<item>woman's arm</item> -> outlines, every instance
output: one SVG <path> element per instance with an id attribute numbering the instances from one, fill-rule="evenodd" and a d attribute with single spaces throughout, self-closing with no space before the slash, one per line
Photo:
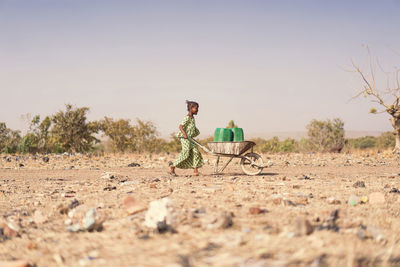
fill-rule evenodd
<path id="1" fill-rule="evenodd" d="M 188 138 L 186 133 L 182 125 L 179 125 L 179 128 L 184 138 L 187 139 Z"/>

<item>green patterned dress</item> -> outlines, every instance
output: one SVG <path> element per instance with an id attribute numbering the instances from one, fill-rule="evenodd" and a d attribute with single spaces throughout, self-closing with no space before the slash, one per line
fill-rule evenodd
<path id="1" fill-rule="evenodd" d="M 175 161 L 173 165 L 178 168 L 185 169 L 189 169 L 198 168 L 204 165 L 203 159 L 201 154 L 198 149 L 197 145 L 187 139 L 184 138 L 182 133 L 179 131 L 178 136 L 182 145 L 182 150 L 179 156 Z M 181 124 L 186 133 L 188 137 L 193 138 L 200 134 L 199 130 L 195 127 L 195 119 L 187 115 L 183 120 Z"/>

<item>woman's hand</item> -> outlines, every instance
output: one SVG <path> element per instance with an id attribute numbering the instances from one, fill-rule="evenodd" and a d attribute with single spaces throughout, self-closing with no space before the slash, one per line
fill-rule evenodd
<path id="1" fill-rule="evenodd" d="M 184 130 L 182 125 L 179 125 L 179 128 L 182 134 L 185 139 L 188 139 L 187 135 L 185 131 L 186 130 Z"/>

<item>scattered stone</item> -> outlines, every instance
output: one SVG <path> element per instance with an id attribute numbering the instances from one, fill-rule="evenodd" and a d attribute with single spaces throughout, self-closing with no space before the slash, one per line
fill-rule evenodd
<path id="1" fill-rule="evenodd" d="M 283 205 L 286 206 L 294 206 L 295 208 L 296 205 L 297 204 L 292 201 L 288 199 L 283 199 Z"/>
<path id="2" fill-rule="evenodd" d="M 400 193 L 400 190 L 396 188 L 392 188 L 389 192 L 390 193 Z"/>
<path id="3" fill-rule="evenodd" d="M 365 226 L 361 224 L 357 232 L 357 237 L 363 240 L 368 239 L 373 239 L 377 241 L 378 242 L 386 242 L 386 239 L 384 235 L 381 230 L 377 227 L 372 225 Z"/>
<path id="4" fill-rule="evenodd" d="M 263 210 L 258 207 L 252 207 L 249 209 L 249 213 L 253 215 L 259 214 L 263 213 Z"/>
<path id="5" fill-rule="evenodd" d="M 298 179 L 301 180 L 314 180 L 314 178 L 312 178 L 306 175 L 301 175 L 303 176 Z"/>
<path id="6" fill-rule="evenodd" d="M 68 214 L 69 211 L 75 208 L 80 205 L 80 202 L 78 200 L 74 199 L 68 206 L 66 206 L 62 204 L 61 204 L 57 207 L 57 211 L 58 210 L 60 214 Z"/>
<path id="7" fill-rule="evenodd" d="M 150 238 L 150 236 L 146 234 L 144 235 L 142 235 L 138 237 L 138 239 L 145 240 L 151 239 Z"/>
<path id="8" fill-rule="evenodd" d="M 365 184 L 364 181 L 358 181 L 352 185 L 354 186 L 352 187 L 357 188 L 365 188 Z"/>
<path id="9" fill-rule="evenodd" d="M 137 163 L 133 162 L 133 163 L 128 164 L 128 167 L 140 167 L 141 165 Z"/>
<path id="10" fill-rule="evenodd" d="M 75 199 L 70 203 L 69 208 L 69 209 L 73 209 L 77 207 L 79 204 L 80 206 L 80 202 L 77 200 Z"/>
<path id="11" fill-rule="evenodd" d="M 353 195 L 351 195 L 348 200 L 348 204 L 352 206 L 356 206 L 359 202 L 359 198 L 357 196 Z"/>
<path id="12" fill-rule="evenodd" d="M 337 205 L 341 204 L 341 201 L 333 197 L 329 197 L 327 200 L 327 203 L 333 205 Z"/>
<path id="13" fill-rule="evenodd" d="M 294 225 L 294 230 L 295 236 L 302 236 L 309 235 L 314 232 L 314 227 L 307 219 L 303 218 L 297 218 Z"/>
<path id="14" fill-rule="evenodd" d="M 64 258 L 59 254 L 55 254 L 54 253 L 53 258 L 59 266 L 63 265 L 64 263 Z"/>
<path id="15" fill-rule="evenodd" d="M 0 223 L 0 242 L 14 238 L 18 236 L 19 234 L 19 227 L 11 223 Z"/>
<path id="16" fill-rule="evenodd" d="M 159 221 L 160 222 L 164 222 L 168 225 L 172 226 L 173 227 L 176 223 L 177 218 L 176 213 L 174 209 L 172 200 L 168 198 L 164 198 L 162 199 L 153 201 L 149 204 L 149 208 L 145 216 L 144 226 L 155 229 L 157 229 Z"/>
<path id="17" fill-rule="evenodd" d="M 157 189 L 157 184 L 153 183 L 152 183 L 148 186 L 153 189 Z"/>
<path id="18" fill-rule="evenodd" d="M 361 204 L 366 204 L 368 201 L 368 197 L 367 196 L 363 196 L 360 201 Z"/>
<path id="19" fill-rule="evenodd" d="M 192 210 L 192 217 L 194 218 L 198 218 L 200 214 L 201 215 L 203 215 L 207 212 L 206 211 L 204 207 L 202 207 Z"/>
<path id="20" fill-rule="evenodd" d="M 34 241 L 29 241 L 27 245 L 26 246 L 27 249 L 32 250 L 36 250 L 38 247 L 37 243 L 33 242 Z"/>
<path id="21" fill-rule="evenodd" d="M 43 214 L 40 210 L 36 210 L 34 213 L 34 217 L 33 219 L 36 224 L 40 224 L 45 223 L 48 219 L 48 217 Z"/>
<path id="22" fill-rule="evenodd" d="M 369 193 L 368 200 L 369 198 L 369 203 L 373 205 L 377 204 L 381 204 L 385 203 L 385 198 L 383 193 L 379 192 L 374 192 L 370 194 Z"/>
<path id="23" fill-rule="evenodd" d="M 309 203 L 309 198 L 307 196 L 303 197 L 304 196 L 300 196 L 298 197 L 297 197 L 295 201 L 294 200 L 294 204 L 297 206 L 298 205 L 308 205 Z"/>
<path id="24" fill-rule="evenodd" d="M 24 164 L 23 163 L 19 163 L 19 167 L 24 167 Z"/>
<path id="25" fill-rule="evenodd" d="M 219 216 L 207 216 L 203 218 L 202 223 L 202 227 L 206 229 L 225 229 L 231 227 L 233 224 L 233 216 L 234 216 L 232 212 L 228 212 L 224 211 L 219 214 Z"/>
<path id="26" fill-rule="evenodd" d="M 83 218 L 81 220 L 79 215 L 75 216 L 75 212 L 70 212 L 69 215 L 71 217 L 75 217 L 73 216 L 78 217 L 79 221 L 78 222 L 67 227 L 67 231 L 71 232 L 88 231 L 90 232 L 95 231 L 101 231 L 103 228 L 102 223 L 104 222 L 98 218 L 97 218 L 95 209 L 94 208 L 90 208 L 85 214 Z M 80 212 L 84 210 L 82 209 Z"/>
<path id="27" fill-rule="evenodd" d="M 29 267 L 30 265 L 28 261 L 22 260 L 17 260 L 13 261 L 0 261 L 0 266 L 3 267 Z"/>
<path id="28" fill-rule="evenodd" d="M 332 231 L 337 232 L 339 231 L 339 227 L 336 222 L 339 217 L 339 210 L 335 210 L 329 214 L 329 216 L 324 219 L 321 225 L 320 225 L 315 229 L 320 230 L 328 230 Z"/>
<path id="29" fill-rule="evenodd" d="M 118 188 L 115 186 L 108 185 L 104 188 L 102 189 L 105 191 L 110 191 L 115 190 Z"/>
<path id="30" fill-rule="evenodd" d="M 43 162 L 48 163 L 50 159 L 48 159 L 50 158 L 46 156 L 42 158 Z"/>
<path id="31" fill-rule="evenodd" d="M 157 223 L 157 226 L 156 231 L 160 234 L 162 234 L 168 232 L 172 233 L 176 233 L 178 232 L 174 229 L 164 221 L 161 221 Z"/>
<path id="32" fill-rule="evenodd" d="M 105 179 L 114 179 L 115 177 L 113 174 L 106 172 L 105 173 L 104 172 L 100 178 Z"/>
<path id="33" fill-rule="evenodd" d="M 126 212 L 130 215 L 132 215 L 140 212 L 146 210 L 146 207 L 141 203 L 132 197 L 130 196 L 126 196 L 123 200 L 123 205 L 124 207 Z"/>

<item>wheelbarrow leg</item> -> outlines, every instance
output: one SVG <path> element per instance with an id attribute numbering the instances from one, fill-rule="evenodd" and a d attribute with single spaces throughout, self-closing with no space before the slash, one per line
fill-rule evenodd
<path id="1" fill-rule="evenodd" d="M 217 175 L 218 172 L 218 165 L 220 157 L 218 156 L 217 155 L 216 160 L 214 166 L 214 170 Z"/>
<path id="2" fill-rule="evenodd" d="M 234 157 L 233 156 L 229 158 L 229 159 L 225 164 L 220 171 L 220 172 L 224 171 L 224 170 L 227 166 L 232 160 Z"/>

